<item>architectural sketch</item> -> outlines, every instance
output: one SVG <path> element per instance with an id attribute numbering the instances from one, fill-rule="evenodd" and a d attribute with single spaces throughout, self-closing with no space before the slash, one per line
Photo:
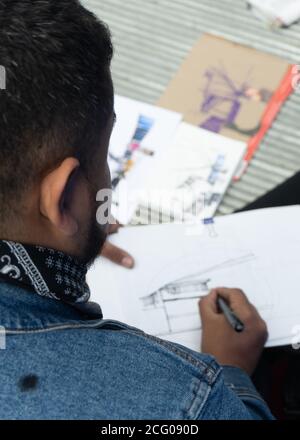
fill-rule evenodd
<path id="1" fill-rule="evenodd" d="M 193 174 L 187 177 L 176 189 L 186 191 L 195 196 L 195 197 L 190 204 L 185 206 L 185 212 L 197 216 L 202 214 L 204 208 L 211 208 L 214 206 L 218 206 L 222 198 L 223 194 L 218 191 L 214 188 L 221 180 L 227 176 L 229 171 L 226 165 L 226 154 L 217 154 L 214 160 L 207 163 L 198 169 L 198 174 Z"/>
<path id="2" fill-rule="evenodd" d="M 153 293 L 139 298 L 141 302 L 143 312 L 150 315 L 147 318 L 155 319 L 155 323 L 159 322 L 160 331 L 156 333 L 156 336 L 164 336 L 174 334 L 179 332 L 181 333 L 201 329 L 198 307 L 198 302 L 201 297 L 206 296 L 215 285 L 215 278 L 219 271 L 239 269 L 239 266 L 246 265 L 256 260 L 255 254 L 249 253 L 236 258 L 230 259 L 216 265 L 207 268 L 203 270 L 175 280 L 164 285 Z"/>

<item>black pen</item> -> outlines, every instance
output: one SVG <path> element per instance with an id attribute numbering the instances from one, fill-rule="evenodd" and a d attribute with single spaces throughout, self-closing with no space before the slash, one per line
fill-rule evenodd
<path id="1" fill-rule="evenodd" d="M 243 323 L 234 313 L 230 308 L 227 303 L 222 297 L 218 296 L 217 301 L 217 303 L 220 309 L 223 313 L 227 319 L 229 323 L 237 333 L 238 331 L 239 333 L 243 331 L 245 327 Z"/>

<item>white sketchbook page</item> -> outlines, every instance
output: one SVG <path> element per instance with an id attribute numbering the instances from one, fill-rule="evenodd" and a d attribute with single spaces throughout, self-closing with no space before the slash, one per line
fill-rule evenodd
<path id="1" fill-rule="evenodd" d="M 277 19 L 281 19 L 284 24 L 289 25 L 291 24 L 300 18 L 300 5 L 299 0 L 248 0 L 251 5 L 266 15 L 266 17 L 274 20 Z"/>
<path id="2" fill-rule="evenodd" d="M 246 144 L 183 122 L 180 123 L 173 141 L 152 170 L 147 180 L 147 196 L 140 200 L 141 204 L 146 206 L 150 204 L 151 208 L 169 216 L 168 208 L 173 207 L 175 219 L 182 219 L 182 205 L 178 200 L 184 200 L 184 207 L 187 215 L 192 214 L 192 206 L 198 200 L 200 210 L 197 210 L 197 216 L 204 218 L 211 218 L 215 213 L 245 152 Z"/>
<path id="3" fill-rule="evenodd" d="M 116 304 L 121 305 L 125 322 L 164 339 L 180 343 L 195 350 L 199 350 L 201 334 L 201 325 L 198 309 L 198 300 L 212 288 L 220 286 L 238 287 L 244 290 L 252 303 L 256 305 L 262 316 L 267 322 L 269 330 L 269 346 L 280 345 L 293 337 L 294 326 L 300 325 L 300 281 L 299 261 L 300 237 L 298 233 L 300 221 L 300 206 L 268 209 L 215 218 L 215 226 L 203 226 L 203 233 L 192 235 L 191 226 L 181 225 L 166 225 L 126 228 L 112 238 L 113 242 L 131 252 L 136 259 L 136 268 L 130 271 L 109 263 L 102 265 L 100 260 L 91 271 L 88 278 L 92 291 L 92 300 L 107 304 L 106 319 L 116 319 L 121 314 L 116 308 Z M 109 311 L 109 300 L 103 297 L 113 294 L 115 299 Z M 116 285 L 110 285 L 112 278 Z"/>
<path id="4" fill-rule="evenodd" d="M 126 322 L 126 315 L 122 309 L 122 304 L 119 297 L 120 293 L 120 287 L 111 266 L 111 262 L 106 259 L 102 258 L 97 260 L 87 273 L 87 281 L 92 291 L 91 300 L 97 302 L 101 307 L 104 319 L 111 319 L 123 322 Z"/>
<path id="5" fill-rule="evenodd" d="M 148 129 L 141 143 L 141 148 L 136 149 L 130 161 L 130 168 L 124 179 L 122 179 L 116 189 L 113 199 L 112 213 L 121 223 L 126 224 L 129 222 L 136 208 L 138 195 L 135 192 L 142 189 L 146 177 L 156 159 L 172 140 L 178 125 L 182 119 L 182 115 L 178 113 L 167 110 L 117 95 L 115 98 L 115 111 L 117 119 L 111 138 L 109 150 L 110 155 L 108 160 L 111 173 L 113 178 L 118 169 L 118 163 L 114 158 L 118 159 L 124 157 L 125 152 L 133 137 L 139 124 L 141 115 L 149 121 Z M 144 152 L 146 151 L 152 154 L 150 155 Z"/>

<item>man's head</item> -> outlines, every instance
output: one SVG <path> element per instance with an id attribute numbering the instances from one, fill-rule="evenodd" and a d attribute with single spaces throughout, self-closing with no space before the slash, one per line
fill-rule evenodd
<path id="1" fill-rule="evenodd" d="M 48 246 L 67 252 L 86 261 L 93 259 L 99 251 L 106 234 L 105 228 L 100 229 L 96 221 L 96 191 L 110 186 L 110 177 L 107 165 L 107 150 L 113 124 L 113 88 L 110 71 L 113 50 L 109 30 L 94 15 L 83 8 L 77 0 L 0 0 L 0 64 L 6 69 L 6 90 L 0 90 L 0 238 Z"/>

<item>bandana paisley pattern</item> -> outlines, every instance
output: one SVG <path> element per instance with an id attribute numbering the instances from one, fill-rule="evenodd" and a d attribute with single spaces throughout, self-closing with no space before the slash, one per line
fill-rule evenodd
<path id="1" fill-rule="evenodd" d="M 35 245 L 26 245 L 10 241 L 0 240 L 0 274 L 1 278 L 23 284 L 33 289 L 39 295 L 61 301 L 77 304 L 86 303 L 90 297 L 90 291 L 86 281 L 87 266 L 81 263 L 72 257 L 62 252 Z"/>

